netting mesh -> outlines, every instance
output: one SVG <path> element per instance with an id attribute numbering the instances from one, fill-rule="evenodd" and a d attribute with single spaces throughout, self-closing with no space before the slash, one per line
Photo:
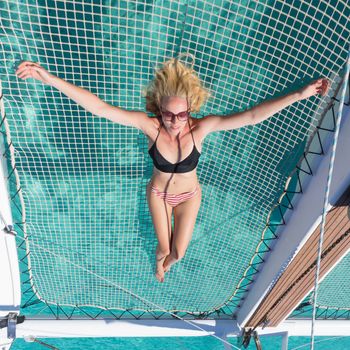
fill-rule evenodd
<path id="1" fill-rule="evenodd" d="M 349 280 L 350 253 L 347 253 L 327 275 L 320 283 L 319 286 L 316 308 L 316 319 L 350 319 L 350 309 Z M 303 319 L 312 317 L 313 301 L 313 292 L 311 292 L 293 312 L 289 317 L 292 319 Z"/>
<path id="2" fill-rule="evenodd" d="M 350 309 L 350 294 L 348 290 L 349 284 L 349 273 L 348 273 L 350 266 L 350 254 L 347 254 L 335 267 L 325 278 L 320 284 L 319 289 L 319 296 L 317 301 L 318 307 L 328 307 L 335 308 Z"/>
<path id="3" fill-rule="evenodd" d="M 6 115 L 6 140 L 16 148 L 8 161 L 18 178 L 10 183 L 15 221 L 21 224 L 27 246 L 31 286 L 37 297 L 48 303 L 63 305 L 88 305 L 110 309 L 179 310 L 193 313 L 219 309 L 234 295 L 255 253 L 271 209 L 281 195 L 288 177 L 301 157 L 306 144 L 319 122 L 322 112 L 338 83 L 347 54 L 346 44 L 350 36 L 350 5 L 345 1 L 321 1 L 286 3 L 282 1 L 159 1 L 155 2 L 133 1 L 76 2 L 56 1 L 13 1 L 1 3 L 1 34 L 0 68 Z M 136 130 L 91 115 L 56 90 L 33 80 L 21 81 L 16 78 L 14 68 L 22 59 L 37 61 L 54 74 L 91 91 L 109 103 L 127 109 L 144 110 L 145 102 L 140 92 L 152 77 L 156 65 L 186 50 L 196 56 L 195 69 L 213 96 L 196 117 L 208 114 L 226 114 L 247 109 L 264 100 L 293 90 L 320 76 L 328 77 L 332 83 L 328 97 L 321 98 L 317 96 L 295 103 L 261 124 L 230 131 L 211 134 L 204 142 L 198 173 L 203 192 L 203 198 L 192 241 L 184 259 L 172 268 L 163 285 L 154 279 L 154 267 L 156 240 L 145 196 L 145 187 L 152 174 L 152 164 L 147 155 L 147 139 Z"/>

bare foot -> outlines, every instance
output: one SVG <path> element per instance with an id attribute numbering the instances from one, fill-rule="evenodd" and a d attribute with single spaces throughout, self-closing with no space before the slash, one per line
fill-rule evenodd
<path id="1" fill-rule="evenodd" d="M 177 258 L 176 260 L 172 255 L 173 254 L 169 254 L 164 261 L 163 266 L 163 268 L 164 272 L 168 272 L 173 264 L 177 262 Z"/>
<path id="2" fill-rule="evenodd" d="M 170 266 L 166 266 L 164 263 L 163 267 L 164 273 L 168 272 L 170 270 Z"/>
<path id="3" fill-rule="evenodd" d="M 166 257 L 165 255 L 164 257 L 158 258 L 156 258 L 156 277 L 159 282 L 163 283 L 164 281 L 164 271 L 165 273 L 163 266 L 164 261 Z"/>

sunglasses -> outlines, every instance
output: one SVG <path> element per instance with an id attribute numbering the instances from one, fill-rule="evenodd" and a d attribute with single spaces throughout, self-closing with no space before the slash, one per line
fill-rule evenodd
<path id="1" fill-rule="evenodd" d="M 175 114 L 169 111 L 161 111 L 162 116 L 163 116 L 166 121 L 170 121 L 174 118 L 177 117 L 179 121 L 184 121 L 188 120 L 188 119 L 190 115 L 190 110 L 186 110 L 188 111 L 184 111 L 177 113 L 179 114 Z"/>

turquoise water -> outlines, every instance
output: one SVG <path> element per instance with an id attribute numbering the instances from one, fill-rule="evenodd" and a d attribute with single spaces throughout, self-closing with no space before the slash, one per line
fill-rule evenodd
<path id="1" fill-rule="evenodd" d="M 225 348 L 218 340 L 210 337 L 200 338 L 186 338 L 180 337 L 178 338 L 135 338 L 131 339 L 125 338 L 75 338 L 59 339 L 49 338 L 41 340 L 62 350 L 85 349 L 95 350 L 106 349 L 127 350 L 131 349 L 154 350 L 168 349 L 185 350 L 194 350 L 198 349 L 215 350 L 220 350 Z M 343 350 L 350 349 L 350 337 L 344 337 L 340 338 L 334 337 L 315 337 L 315 350 Z M 281 350 L 282 338 L 278 336 L 274 337 L 261 337 L 262 350 Z M 288 349 L 292 350 L 298 347 L 300 349 L 309 349 L 310 337 L 290 337 L 288 341 Z M 42 345 L 31 343 L 27 343 L 21 339 L 17 339 L 10 350 L 27 350 L 25 349 L 41 350 L 45 349 Z M 251 343 L 247 350 L 256 350 L 255 344 Z M 233 342 L 234 346 L 237 343 Z"/>
<path id="2" fill-rule="evenodd" d="M 144 186 L 150 175 L 150 161 L 145 159 L 147 141 L 137 133 L 101 120 L 92 119 L 57 93 L 37 83 L 18 83 L 12 75 L 4 85 L 12 94 L 8 95 L 7 114 L 18 155 L 17 164 L 27 208 L 28 232 L 32 243 L 39 245 L 37 251 L 32 247 L 32 268 L 37 289 L 44 299 L 58 303 L 106 306 L 141 307 L 138 301 L 85 274 L 70 274 L 72 269 L 66 259 L 86 265 L 99 274 L 169 308 L 182 303 L 191 311 L 195 307 L 204 310 L 221 305 L 233 292 L 254 252 L 272 204 L 276 202 L 286 179 L 298 161 L 306 143 L 305 135 L 316 121 L 311 118 L 314 105 L 310 102 L 303 111 L 292 109 L 280 120 L 243 130 L 211 136 L 206 142 L 198 173 L 205 193 L 190 250 L 184 261 L 173 269 L 167 284 L 160 286 L 154 281 L 152 268 L 155 240 L 145 201 Z M 6 11 L 8 23 L 13 23 L 15 36 L 10 37 L 4 51 L 6 68 L 22 59 L 38 60 L 63 77 L 80 85 L 88 86 L 107 101 L 127 108 L 144 109 L 139 88 L 150 79 L 154 61 L 174 53 L 181 28 L 171 29 L 182 21 L 183 2 L 167 2 L 148 12 L 147 5 L 130 2 L 111 3 L 102 9 L 98 5 L 87 9 L 57 0 L 59 21 L 55 22 L 57 13 L 52 9 L 47 13 L 46 2 L 41 2 L 41 8 L 12 4 L 11 11 Z M 258 22 L 264 23 L 277 16 L 280 7 L 273 16 L 270 7 L 260 16 L 261 7 L 245 0 L 234 10 L 232 3 L 216 1 L 207 11 L 211 26 L 201 14 L 209 3 L 202 3 L 203 10 L 190 5 L 188 14 L 195 22 L 190 32 L 187 23 L 184 40 L 191 40 L 199 63 L 199 71 L 205 81 L 215 92 L 215 97 L 206 107 L 207 112 L 223 113 L 242 109 L 275 94 L 292 81 L 299 83 L 300 72 L 307 71 L 306 79 L 321 70 L 325 73 L 335 72 L 342 57 L 328 53 L 329 62 L 322 62 L 304 55 L 308 50 L 298 44 L 288 61 L 284 55 L 278 56 L 286 41 L 291 48 L 298 33 L 291 38 L 284 37 L 280 43 L 278 34 L 269 33 L 275 43 L 254 52 L 262 43 L 260 35 L 252 35 L 257 41 L 246 40 L 244 36 L 255 30 Z M 133 348 L 224 349 L 218 340 L 207 338 L 47 339 L 48 343 L 63 349 L 128 349 Z M 350 349 L 348 337 L 318 343 L 318 349 Z M 280 349 L 281 338 L 262 338 L 263 349 Z M 17 340 L 13 349 L 44 348 L 40 345 Z M 307 343 L 309 338 L 290 338 L 290 349 Z M 77 20 L 83 14 L 89 22 L 94 14 L 94 27 L 90 24 L 84 33 L 84 22 Z M 25 314 L 43 310 L 44 304 L 21 310 Z M 229 21 L 220 27 L 216 22 L 240 13 L 236 21 Z M 40 250 L 41 246 L 57 249 L 55 257 Z M 46 33 L 49 27 L 50 35 L 40 37 L 31 33 Z M 109 23 L 110 18 L 118 19 L 119 27 Z M 169 29 L 167 38 L 161 36 L 164 26 Z M 253 13 L 240 11 L 252 5 Z M 240 32 L 239 38 L 230 37 L 232 32 Z M 259 209 L 251 212 L 251 202 Z M 272 220 L 278 222 L 278 210 Z M 129 18 L 124 22 L 126 8 Z M 233 226 L 238 233 L 232 236 Z M 147 29 L 152 34 L 145 38 Z M 254 177 L 258 171 L 263 177 Z M 155 55 L 150 51 L 157 46 Z M 88 225 L 92 230 L 86 234 Z M 270 6 L 274 1 L 265 1 Z M 245 45 L 236 45 L 240 40 Z M 289 25 L 290 17 L 284 24 Z"/>
<path id="3" fill-rule="evenodd" d="M 129 109 L 145 109 L 140 89 L 152 78 L 154 64 L 176 54 L 177 49 L 190 50 L 195 54 L 198 73 L 212 91 L 213 97 L 203 108 L 202 112 L 224 114 L 245 109 L 267 98 L 293 90 L 302 83 L 298 73 L 314 65 L 313 71 L 302 78 L 307 80 L 324 68 L 325 63 L 304 55 L 284 54 L 285 39 L 301 53 L 308 51 L 308 46 L 295 45 L 295 36 L 278 41 L 279 31 L 265 34 L 264 23 L 279 15 L 282 4 L 267 0 L 258 4 L 250 2 L 188 2 L 166 2 L 161 6 L 129 2 L 107 3 L 100 9 L 87 3 L 74 7 L 71 3 L 57 2 L 57 8 L 47 9 L 46 2 L 39 2 L 37 7 L 15 1 L 2 10 L 4 42 L 1 58 L 5 63 L 1 69 L 4 79 L 5 107 L 13 144 L 16 149 L 16 170 L 20 179 L 26 218 L 16 209 L 20 207 L 15 178 L 11 183 L 11 193 L 14 197 L 13 210 L 16 223 L 26 222 L 25 233 L 29 235 L 31 276 L 22 276 L 23 283 L 30 281 L 37 296 L 53 305 L 94 305 L 107 309 L 176 310 L 192 312 L 211 312 L 228 305 L 230 314 L 234 313 L 244 290 L 266 250 L 260 242 L 271 208 L 275 208 L 270 224 L 281 223 L 281 206 L 275 207 L 289 175 L 301 158 L 308 134 L 320 120 L 314 112 L 320 101 L 314 98 L 299 107 L 295 106 L 259 125 L 211 135 L 205 140 L 198 173 L 203 190 L 203 199 L 190 246 L 184 259 L 171 270 L 164 284 L 159 285 L 154 277 L 154 255 L 156 240 L 145 198 L 145 186 L 150 177 L 152 168 L 147 152 L 147 140 L 141 133 L 100 118 L 94 118 L 55 90 L 34 81 L 20 81 L 14 77 L 13 66 L 24 58 L 38 61 L 55 74 L 89 89 L 108 102 Z M 343 51 L 337 56 L 327 55 L 327 73 L 336 74 L 343 61 Z M 339 34 L 334 29 L 331 35 L 320 39 L 319 45 L 329 45 L 330 38 L 337 43 Z M 301 23 L 299 28 L 294 28 L 296 37 L 302 42 L 304 29 L 309 26 Z M 276 70 L 277 63 L 272 60 L 279 55 L 282 62 L 288 60 L 289 66 Z M 119 286 L 157 305 L 152 305 L 123 290 Z M 44 305 L 36 305 L 44 313 L 52 312 Z M 182 31 L 186 46 L 177 41 Z M 26 308 L 23 313 L 34 314 L 37 310 Z M 290 18 L 282 18 L 284 25 L 290 25 Z M 152 53 L 153 46 L 166 51 Z M 182 24 L 187 19 L 193 19 L 195 26 L 190 23 Z M 190 11 L 184 19 L 184 9 Z M 239 38 L 230 35 L 240 32 Z M 276 45 L 269 44 L 272 37 Z"/>

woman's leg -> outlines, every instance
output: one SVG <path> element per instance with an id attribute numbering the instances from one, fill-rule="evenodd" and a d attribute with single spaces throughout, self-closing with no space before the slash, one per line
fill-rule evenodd
<path id="1" fill-rule="evenodd" d="M 164 269 L 166 273 L 172 265 L 184 257 L 186 251 L 188 246 L 191 239 L 197 216 L 200 207 L 201 201 L 201 190 L 199 187 L 197 194 L 190 199 L 180 204 L 174 208 L 174 229 L 173 238 L 170 255 L 168 255 L 164 262 Z"/>
<path id="2" fill-rule="evenodd" d="M 156 251 L 156 277 L 160 282 L 164 282 L 164 271 L 163 264 L 166 256 L 170 254 L 170 245 L 172 234 L 171 222 L 172 208 L 165 200 L 160 198 L 151 192 L 151 187 L 150 183 L 147 187 L 147 198 L 150 211 L 152 218 L 153 223 L 158 241 L 158 245 Z"/>

